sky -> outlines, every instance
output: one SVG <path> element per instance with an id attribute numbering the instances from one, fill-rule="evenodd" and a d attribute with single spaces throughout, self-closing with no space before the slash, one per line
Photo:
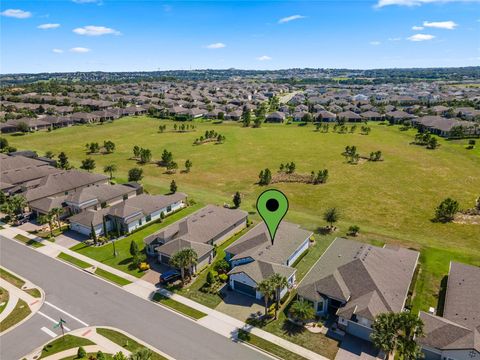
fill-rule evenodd
<path id="1" fill-rule="evenodd" d="M 480 0 L 408 0 L 226 1 L 82 0 L 0 0 L 0 73 L 22 73 L 88 71 L 138 71 L 192 69 L 228 69 L 344 68 L 361 69 L 404 67 L 448 67 L 480 65 Z"/>

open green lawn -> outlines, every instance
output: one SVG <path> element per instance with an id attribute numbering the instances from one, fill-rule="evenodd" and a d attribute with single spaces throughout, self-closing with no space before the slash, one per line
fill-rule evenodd
<path id="1" fill-rule="evenodd" d="M 18 323 L 29 315 L 31 311 L 27 303 L 23 300 L 19 299 L 15 307 L 9 315 L 4 319 L 0 323 L 0 333 L 6 330 L 12 326 Z"/>
<path id="2" fill-rule="evenodd" d="M 174 158 L 181 168 L 188 158 L 194 163 L 191 173 L 166 174 L 165 169 L 153 163 L 143 166 L 145 176 L 143 183 L 148 191 L 155 193 L 167 193 L 172 178 L 177 182 L 179 191 L 183 191 L 198 202 L 220 204 L 230 202 L 234 191 L 240 191 L 243 197 L 242 209 L 252 212 L 253 220 L 259 220 L 258 214 L 254 214 L 256 197 L 266 188 L 255 185 L 260 170 L 267 167 L 276 172 L 280 163 L 295 161 L 299 173 L 328 168 L 330 176 L 326 185 L 294 184 L 274 184 L 288 196 L 290 205 L 286 220 L 298 223 L 308 229 L 314 230 L 323 225 L 322 214 L 328 207 L 334 206 L 340 209 L 342 217 L 338 225 L 342 230 L 353 224 L 360 226 L 363 239 L 397 244 L 423 250 L 422 260 L 428 262 L 428 256 L 441 251 L 447 264 L 450 257 L 476 263 L 480 258 L 479 233 L 478 226 L 471 225 L 434 223 L 430 221 L 439 202 L 448 196 L 457 199 L 463 208 L 472 207 L 480 189 L 480 145 L 472 150 L 465 149 L 466 140 L 454 141 L 438 140 L 441 146 L 434 151 L 410 144 L 414 137 L 416 130 L 400 131 L 398 127 L 370 123 L 371 135 L 324 133 L 314 131 L 314 126 L 280 125 L 262 125 L 261 129 L 243 128 L 237 123 L 213 124 L 209 122 L 196 122 L 197 131 L 184 133 L 158 133 L 158 124 L 165 123 L 170 131 L 174 122 L 143 117 L 127 117 L 108 124 L 59 129 L 52 132 L 39 132 L 22 136 L 7 136 L 10 143 L 20 150 L 27 149 L 37 150 L 41 154 L 48 150 L 58 153 L 65 150 L 73 165 L 78 167 L 86 157 L 85 144 L 92 141 L 112 140 L 116 145 L 115 153 L 107 155 L 91 155 L 97 163 L 97 171 L 101 172 L 104 165 L 112 163 L 118 166 L 117 181 L 125 180 L 129 169 L 138 165 L 131 158 L 133 144 L 151 149 L 154 160 L 158 160 L 164 148 L 173 152 Z M 372 151 L 381 150 L 386 161 L 353 165 L 346 164 L 341 154 L 347 145 L 356 145 L 361 155 L 368 155 Z M 416 294 L 425 294 L 427 299 L 434 294 L 438 285 L 425 280 L 431 275 L 433 279 L 441 279 L 444 269 L 437 266 L 426 266 L 419 279 L 425 286 Z M 212 129 L 226 136 L 226 142 L 220 145 L 210 144 L 192 146 L 194 139 Z M 128 268 L 128 255 L 113 258 L 110 244 L 101 253 L 104 262 L 132 273 Z M 102 251 L 98 248 L 76 249 L 82 253 Z M 141 241 L 139 233 L 132 235 L 136 241 Z M 128 252 L 129 240 L 124 249 Z"/>
<path id="3" fill-rule="evenodd" d="M 132 282 L 130 281 L 110 272 L 107 271 L 100 268 L 95 269 L 95 274 L 120 286 L 124 286 L 129 284 Z"/>
<path id="4" fill-rule="evenodd" d="M 133 339 L 117 331 L 111 329 L 101 328 L 96 328 L 97 333 L 107 338 L 113 342 L 119 345 L 128 351 L 133 352 L 140 348 L 144 348 L 144 346 L 140 344 Z M 153 352 L 151 360 L 166 360 L 166 358 L 157 353 Z"/>
<path id="5" fill-rule="evenodd" d="M 195 204 L 197 205 L 190 206 L 165 218 L 162 223 L 154 223 L 120 240 L 115 241 L 115 247 L 117 254 L 116 258 L 113 254 L 113 246 L 111 243 L 98 247 L 85 245 L 81 243 L 70 249 L 79 253 L 92 258 L 98 261 L 128 273 L 139 278 L 143 276 L 145 273 L 136 268 L 132 268 L 132 261 L 133 259 L 129 251 L 131 241 L 135 241 L 138 245 L 140 250 L 144 248 L 143 239 L 148 235 L 162 228 L 201 208 L 201 204 Z"/>
<path id="6" fill-rule="evenodd" d="M 66 350 L 73 348 L 77 348 L 81 346 L 94 345 L 94 343 L 87 339 L 67 334 L 67 335 L 56 339 L 44 346 L 40 359 L 47 357 L 60 352 Z"/>

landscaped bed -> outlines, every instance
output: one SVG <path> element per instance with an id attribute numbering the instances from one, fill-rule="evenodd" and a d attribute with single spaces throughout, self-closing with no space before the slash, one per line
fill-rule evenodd
<path id="1" fill-rule="evenodd" d="M 91 345 L 95 345 L 93 342 L 87 339 L 67 334 L 67 335 L 56 339 L 43 347 L 41 355 L 39 359 L 44 358 L 68 349 L 77 348 L 83 346 Z"/>
<path id="2" fill-rule="evenodd" d="M 206 316 L 207 314 L 195 309 L 188 306 L 184 304 L 170 298 L 166 297 L 159 293 L 155 293 L 152 300 L 160 303 L 170 308 L 187 316 L 197 320 L 201 318 Z"/>
<path id="3" fill-rule="evenodd" d="M 20 299 L 19 299 L 15 307 L 12 311 L 0 324 L 0 332 L 2 332 L 14 325 L 18 323 L 28 316 L 31 312 L 30 308 L 26 302 Z"/>
<path id="4" fill-rule="evenodd" d="M 133 339 L 117 331 L 111 329 L 101 328 L 97 328 L 96 330 L 98 334 L 102 335 L 123 348 L 131 352 L 133 352 L 137 350 L 145 347 Z M 151 360 L 167 360 L 165 357 L 155 352 L 152 352 Z"/>

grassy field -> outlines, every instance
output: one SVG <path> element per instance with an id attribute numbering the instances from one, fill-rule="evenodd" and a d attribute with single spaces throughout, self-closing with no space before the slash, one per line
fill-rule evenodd
<path id="1" fill-rule="evenodd" d="M 119 345 L 128 351 L 133 352 L 140 348 L 144 348 L 144 346 L 140 344 L 133 339 L 121 333 L 114 330 L 103 328 L 96 328 L 97 333 L 107 338 L 113 342 Z M 166 360 L 166 358 L 157 353 L 153 352 L 152 355 L 151 360 Z"/>
<path id="2" fill-rule="evenodd" d="M 185 133 L 166 132 L 158 133 L 158 124 L 165 123 L 170 131 L 174 122 L 144 117 L 129 117 L 107 124 L 59 129 L 51 133 L 39 132 L 22 136 L 8 136 L 9 143 L 19 149 L 37 150 L 41 154 L 48 150 L 58 153 L 65 150 L 73 165 L 78 167 L 86 157 L 85 144 L 92 141 L 112 140 L 116 145 L 115 153 L 107 155 L 91 155 L 97 163 L 97 171 L 102 172 L 103 166 L 112 163 L 118 166 L 117 181 L 126 181 L 128 169 L 139 165 L 131 158 L 133 144 L 151 149 L 154 161 L 159 159 L 164 148 L 172 152 L 180 168 L 188 158 L 194 163 L 191 173 L 166 174 L 165 169 L 153 163 L 143 166 L 145 176 L 143 183 L 148 191 L 155 193 L 166 193 L 173 178 L 178 185 L 178 190 L 186 193 L 198 202 L 220 204 L 230 202 L 234 191 L 240 191 L 243 197 L 242 208 L 250 212 L 254 220 L 260 220 L 254 212 L 256 198 L 264 188 L 255 184 L 260 170 L 268 167 L 275 173 L 279 164 L 294 161 L 300 174 L 327 168 L 330 176 L 326 185 L 286 184 L 274 184 L 289 197 L 290 207 L 286 219 L 312 230 L 325 225 L 321 214 L 329 207 L 335 206 L 341 211 L 340 228 L 344 229 L 353 224 L 360 226 L 363 239 L 401 245 L 422 250 L 425 262 L 430 254 L 439 253 L 446 264 L 451 258 L 480 265 L 479 228 L 473 225 L 433 223 L 431 219 L 439 202 L 449 196 L 459 201 L 462 208 L 472 207 L 480 189 L 480 145 L 472 150 L 465 150 L 466 141 L 448 141 L 440 139 L 440 148 L 433 151 L 411 144 L 416 130 L 400 131 L 397 127 L 371 123 L 371 135 L 326 133 L 316 132 L 312 125 L 300 127 L 296 125 L 263 125 L 261 129 L 243 128 L 238 124 L 224 123 L 196 122 L 197 131 Z M 348 165 L 341 155 L 346 145 L 356 145 L 361 155 L 368 156 L 371 151 L 382 150 L 385 161 Z M 443 269 L 435 266 L 426 266 L 419 278 L 427 286 L 422 291 L 428 297 L 435 293 L 437 284 L 429 284 L 430 271 L 436 279 L 441 278 Z M 193 146 L 194 139 L 212 129 L 226 136 L 226 142 L 220 145 L 210 144 Z M 107 250 L 104 254 L 104 262 L 129 272 L 127 263 L 121 264 Z M 82 251 L 99 251 L 97 247 Z"/>
<path id="3" fill-rule="evenodd" d="M 187 316 L 197 320 L 207 315 L 207 314 L 183 304 L 173 299 L 164 296 L 159 293 L 155 293 L 153 297 L 153 301 L 158 302 L 170 308 Z"/>
<path id="4" fill-rule="evenodd" d="M 94 343 L 87 339 L 67 334 L 67 335 L 54 340 L 48 344 L 43 347 L 40 359 L 44 358 L 63 351 L 73 348 L 77 348 L 81 346 L 94 345 Z"/>
<path id="5" fill-rule="evenodd" d="M 18 323 L 29 315 L 31 311 L 27 303 L 21 299 L 19 299 L 15 307 L 9 315 L 4 319 L 0 323 L 0 332 L 2 332 L 14 325 Z"/>

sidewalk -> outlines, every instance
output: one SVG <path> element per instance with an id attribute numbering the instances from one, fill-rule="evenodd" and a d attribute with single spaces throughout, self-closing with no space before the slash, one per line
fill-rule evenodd
<path id="1" fill-rule="evenodd" d="M 18 233 L 47 245 L 36 250 L 55 258 L 61 251 L 88 263 L 98 268 L 100 268 L 133 282 L 123 287 L 126 291 L 149 301 L 155 292 L 159 292 L 163 295 L 171 298 L 190 307 L 207 314 L 207 316 L 196 321 L 199 324 L 217 333 L 234 340 L 237 338 L 238 330 L 242 329 L 284 348 L 289 350 L 310 360 L 327 360 L 327 358 L 319 354 L 272 334 L 263 330 L 254 327 L 223 313 L 205 306 L 192 300 L 164 289 L 159 289 L 154 285 L 115 268 L 109 266 L 83 255 L 46 240 L 38 238 L 20 229 L 8 228 L 0 231 L 4 236 L 7 229 L 9 234 L 14 233 L 14 235 L 8 236 L 12 238 Z"/>

